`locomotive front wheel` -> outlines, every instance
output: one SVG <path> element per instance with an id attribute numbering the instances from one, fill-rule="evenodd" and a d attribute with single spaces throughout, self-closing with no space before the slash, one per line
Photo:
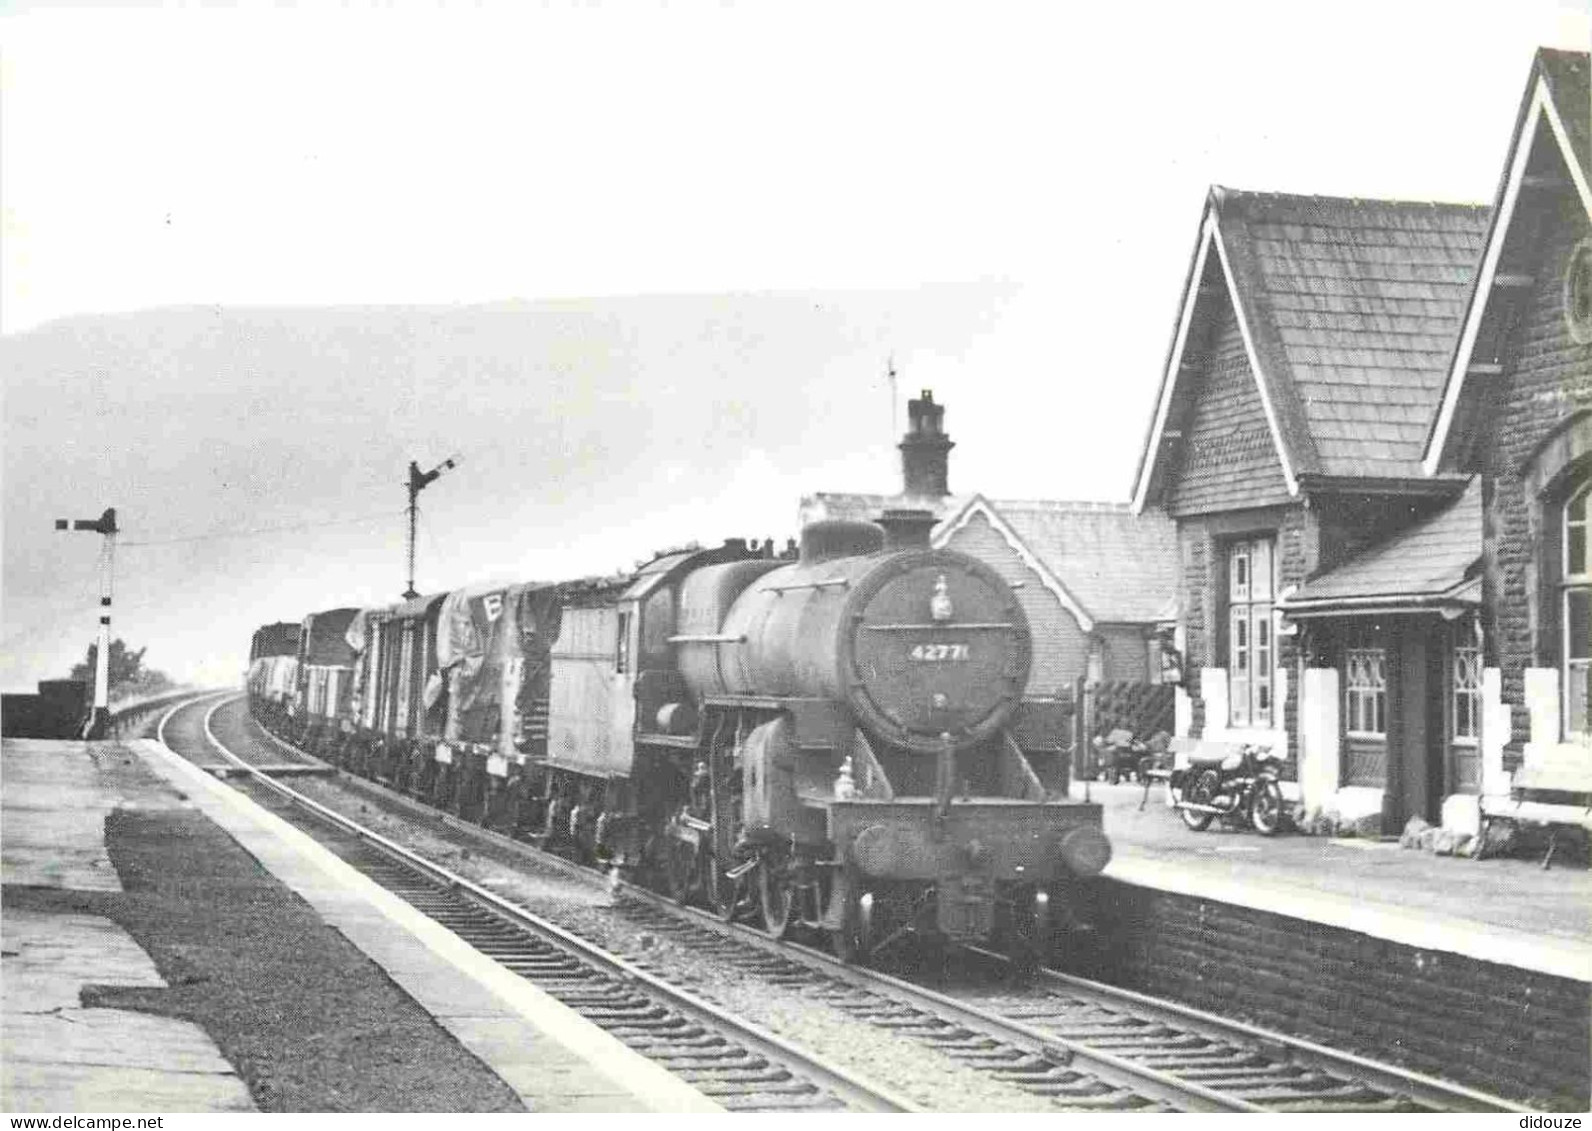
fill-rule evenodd
<path id="1" fill-rule="evenodd" d="M 848 885 L 848 893 L 845 901 L 841 927 L 832 936 L 833 947 L 838 958 L 845 964 L 865 965 L 871 956 L 872 946 L 872 921 L 873 897 L 871 893 L 858 893 L 854 886 Z"/>
<path id="2" fill-rule="evenodd" d="M 773 938 L 782 940 L 788 937 L 792 928 L 794 899 L 783 870 L 774 861 L 765 857 L 757 870 L 759 899 L 764 929 Z"/>
<path id="3" fill-rule="evenodd" d="M 1211 805 L 1219 790 L 1220 783 L 1219 775 L 1213 770 L 1206 770 L 1200 773 L 1186 792 L 1183 800 L 1202 805 Z M 1204 831 L 1211 823 L 1215 814 L 1208 812 L 1198 812 L 1185 808 L 1179 811 L 1185 825 L 1192 831 Z"/>
<path id="4" fill-rule="evenodd" d="M 1039 890 L 1014 900 L 1006 952 L 1013 969 L 1020 974 L 1030 974 L 1041 965 L 1046 956 L 1051 934 L 1050 897 L 1046 891 Z"/>
<path id="5" fill-rule="evenodd" d="M 1251 804 L 1250 815 L 1251 823 L 1258 833 L 1264 836 L 1276 835 L 1281 826 L 1284 803 L 1279 785 L 1275 782 L 1269 780 L 1262 783 L 1254 795 Z"/>

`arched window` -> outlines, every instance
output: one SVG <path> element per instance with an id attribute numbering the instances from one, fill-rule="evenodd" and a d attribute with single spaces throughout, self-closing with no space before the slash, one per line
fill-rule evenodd
<path id="1" fill-rule="evenodd" d="M 1573 488 L 1564 505 L 1560 610 L 1563 628 L 1564 728 L 1567 738 L 1584 742 L 1592 741 L 1592 722 L 1589 718 L 1589 703 L 1592 699 L 1592 571 L 1592 548 L 1589 544 L 1589 499 L 1592 495 L 1592 480 L 1586 480 Z"/>

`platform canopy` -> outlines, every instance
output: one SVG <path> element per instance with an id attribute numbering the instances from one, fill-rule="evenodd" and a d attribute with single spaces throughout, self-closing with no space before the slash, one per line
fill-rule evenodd
<path id="1" fill-rule="evenodd" d="M 1482 514 L 1480 480 L 1474 477 L 1458 497 L 1424 520 L 1360 554 L 1343 565 L 1313 579 L 1278 602 L 1278 608 L 1291 618 L 1380 614 L 1431 611 L 1453 618 L 1477 608 L 1481 602 Z"/>

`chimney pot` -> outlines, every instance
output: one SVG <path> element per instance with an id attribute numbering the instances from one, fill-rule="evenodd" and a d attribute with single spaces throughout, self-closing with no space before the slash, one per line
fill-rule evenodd
<path id="1" fill-rule="evenodd" d="M 944 406 L 935 404 L 931 390 L 925 389 L 919 398 L 908 401 L 909 428 L 898 447 L 902 454 L 904 494 L 938 498 L 949 496 L 948 477 L 948 454 L 954 444 L 946 435 L 942 426 Z"/>

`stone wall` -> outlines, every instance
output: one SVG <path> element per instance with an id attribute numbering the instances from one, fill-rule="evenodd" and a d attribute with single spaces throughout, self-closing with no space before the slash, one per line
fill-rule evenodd
<path id="1" fill-rule="evenodd" d="M 1587 1110 L 1592 1000 L 1587 984 L 1443 952 L 1424 950 L 1347 930 L 1205 899 L 1103 880 L 1094 887 L 1094 941 L 1061 958 L 1062 969 L 1145 993 L 1156 995 L 1430 1074 L 1460 1081 L 1478 1089 L 1563 1110 Z"/>

